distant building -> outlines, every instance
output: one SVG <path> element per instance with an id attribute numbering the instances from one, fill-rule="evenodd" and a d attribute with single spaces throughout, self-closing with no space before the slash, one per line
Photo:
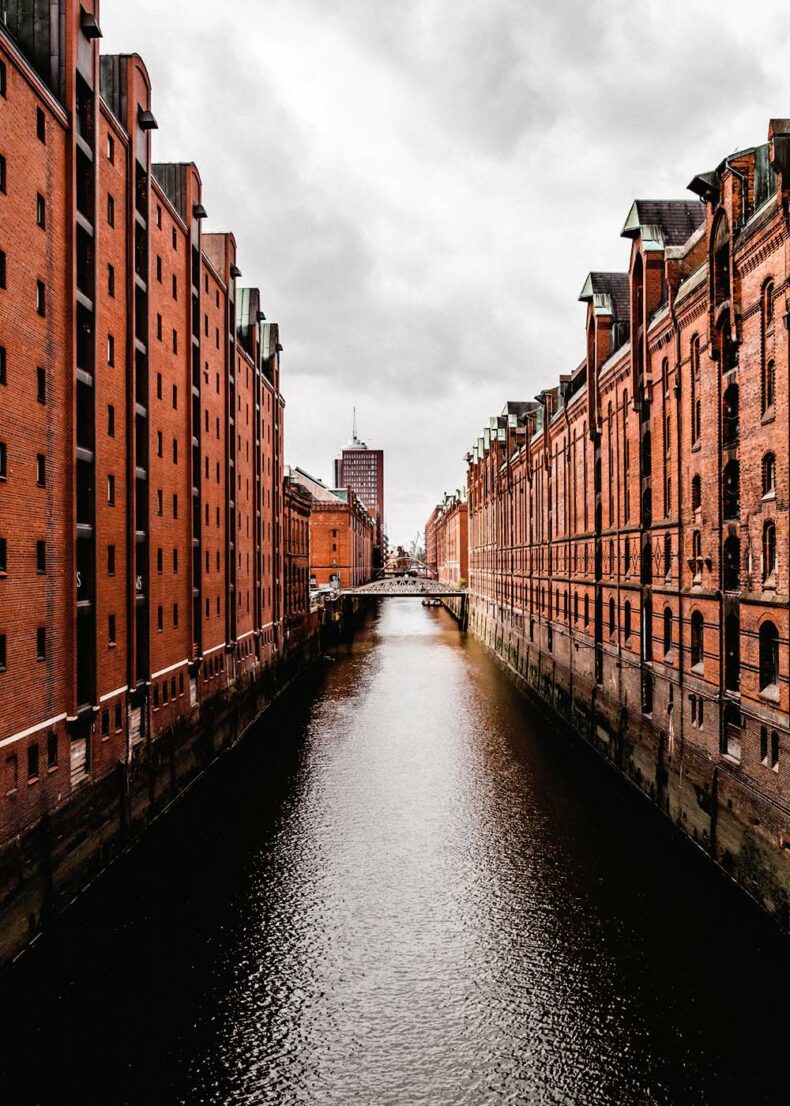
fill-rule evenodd
<path id="1" fill-rule="evenodd" d="M 334 479 L 336 488 L 351 488 L 363 503 L 374 521 L 375 529 L 376 565 L 380 565 L 383 559 L 385 539 L 383 531 L 384 509 L 384 454 L 382 450 L 369 449 L 367 445 L 358 438 L 356 432 L 356 419 L 355 417 L 352 439 L 334 462 Z"/>
<path id="2" fill-rule="evenodd" d="M 310 586 L 330 585 L 341 588 L 355 587 L 370 581 L 373 574 L 374 520 L 361 500 L 351 488 L 330 489 L 315 477 L 296 467 L 291 470 L 291 479 L 296 481 L 311 495 L 310 528 Z"/>
<path id="3" fill-rule="evenodd" d="M 466 584 L 468 577 L 468 510 L 465 492 L 458 491 L 451 495 L 445 495 L 443 502 L 437 507 L 434 525 L 434 534 L 436 565 L 436 576 L 441 582 L 453 585 Z"/>
<path id="4" fill-rule="evenodd" d="M 433 577 L 437 577 L 438 562 L 437 561 L 437 545 L 436 530 L 437 522 L 441 509 L 441 505 L 437 505 L 433 510 L 425 525 L 424 531 L 425 563 L 429 576 Z"/>

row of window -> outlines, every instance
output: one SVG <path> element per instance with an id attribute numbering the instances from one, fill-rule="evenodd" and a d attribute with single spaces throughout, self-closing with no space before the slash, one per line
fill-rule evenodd
<path id="1" fill-rule="evenodd" d="M 18 754 L 12 753 L 5 758 L 5 795 L 10 795 L 17 791 L 19 786 L 19 761 Z M 27 782 L 33 784 L 40 778 L 40 748 L 38 742 L 33 742 L 27 747 L 26 758 Z M 58 737 L 56 731 L 50 731 L 47 736 L 46 743 L 46 767 L 49 772 L 57 768 L 59 761 L 59 750 Z"/>
<path id="2" fill-rule="evenodd" d="M 48 639 L 46 627 L 38 627 L 36 630 L 36 657 L 38 661 L 46 661 Z M 8 666 L 7 639 L 7 635 L 3 633 L 0 636 L 0 672 L 5 672 Z"/>
<path id="3" fill-rule="evenodd" d="M 38 574 L 46 574 L 47 570 L 47 544 L 45 540 L 37 540 L 35 544 L 36 556 L 36 570 Z M 4 537 L 0 537 L 0 575 L 7 575 L 8 551 L 7 539 Z"/>

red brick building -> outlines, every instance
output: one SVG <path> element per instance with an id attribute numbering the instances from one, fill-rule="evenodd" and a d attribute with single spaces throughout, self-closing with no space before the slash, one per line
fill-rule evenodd
<path id="1" fill-rule="evenodd" d="M 468 579 L 468 549 L 469 545 L 468 524 L 468 505 L 465 497 L 460 491 L 446 496 L 442 503 L 437 507 L 434 525 L 434 533 L 436 564 L 436 576 L 439 581 L 454 586 L 466 586 Z"/>
<path id="2" fill-rule="evenodd" d="M 523 678 L 641 787 L 726 869 L 785 923 L 790 922 L 789 789 L 790 733 L 788 599 L 788 364 L 790 120 L 773 120 L 768 144 L 733 154 L 689 184 L 699 200 L 635 201 L 621 230 L 630 250 L 623 273 L 589 273 L 579 297 L 587 306 L 585 358 L 534 402 L 510 404 L 484 428 L 468 457 L 471 626 Z"/>
<path id="3" fill-rule="evenodd" d="M 240 288 L 234 236 L 203 233 L 202 180 L 194 164 L 154 165 L 150 150 L 154 119 L 149 76 L 139 56 L 100 57 L 100 12 L 95 0 L 56 0 L 33 25 L 13 6 L 0 26 L 0 773 L 0 843 L 136 755 L 138 749 L 190 720 L 211 697 L 248 682 L 278 659 L 284 647 L 283 426 L 279 329 L 265 318 L 258 290 Z"/>
<path id="4" fill-rule="evenodd" d="M 283 574 L 284 596 L 284 624 L 286 633 L 298 632 L 310 614 L 310 526 L 312 498 L 308 490 L 301 484 L 296 476 L 287 470 L 284 482 L 283 517 Z"/>
<path id="5" fill-rule="evenodd" d="M 436 578 L 438 571 L 437 548 L 437 540 L 436 527 L 441 508 L 441 504 L 434 508 L 424 526 L 424 538 L 425 562 L 428 574 L 431 578 Z"/>
<path id="6" fill-rule="evenodd" d="M 353 438 L 334 462 L 335 488 L 351 488 L 370 513 L 375 528 L 374 547 L 374 568 L 380 567 L 386 555 L 384 529 L 384 450 L 370 449 L 364 442 L 357 438 L 355 414 Z"/>
<path id="7" fill-rule="evenodd" d="M 294 468 L 291 474 L 311 495 L 310 532 L 310 584 L 312 588 L 327 585 L 344 589 L 362 585 L 372 580 L 375 524 L 368 510 L 352 489 L 329 489 L 323 483 L 299 468 Z"/>

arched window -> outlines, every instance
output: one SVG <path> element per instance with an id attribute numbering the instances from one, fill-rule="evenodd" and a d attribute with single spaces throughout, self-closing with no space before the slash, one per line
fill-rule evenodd
<path id="1" fill-rule="evenodd" d="M 763 316 L 763 326 L 766 331 L 771 327 L 774 317 L 774 284 L 772 280 L 768 280 L 765 285 L 763 291 L 763 302 L 762 306 Z"/>
<path id="2" fill-rule="evenodd" d="M 691 568 L 695 583 L 701 580 L 703 564 L 702 554 L 701 533 L 699 530 L 695 530 L 692 535 L 692 547 Z"/>
<path id="3" fill-rule="evenodd" d="M 733 383 L 726 388 L 723 399 L 723 441 L 725 446 L 731 446 L 737 441 L 739 433 L 739 389 L 737 384 Z"/>
<path id="4" fill-rule="evenodd" d="M 723 548 L 723 582 L 725 591 L 739 591 L 740 583 L 740 541 L 736 536 L 732 535 L 726 539 Z"/>
<path id="5" fill-rule="evenodd" d="M 764 365 L 762 383 L 762 408 L 764 415 L 773 410 L 775 403 L 775 364 L 773 359 L 767 359 Z"/>
<path id="6" fill-rule="evenodd" d="M 778 632 L 775 625 L 771 621 L 766 621 L 760 626 L 759 637 L 759 666 L 760 692 L 765 695 L 773 695 L 773 692 L 778 699 L 779 671 Z"/>
<path id="7" fill-rule="evenodd" d="M 704 622 L 702 613 L 699 611 L 693 611 L 691 618 L 691 662 L 692 668 L 700 672 L 704 669 Z"/>
<path id="8" fill-rule="evenodd" d="M 699 474 L 695 474 L 692 478 L 691 485 L 691 505 L 693 510 L 697 510 L 701 508 L 701 478 Z"/>
<path id="9" fill-rule="evenodd" d="M 738 517 L 739 511 L 739 465 L 737 460 L 730 460 L 723 470 L 723 510 L 725 519 L 733 519 Z"/>
<path id="10" fill-rule="evenodd" d="M 631 633 L 631 605 L 629 601 L 626 601 L 624 607 L 624 637 L 627 642 L 630 641 Z"/>
<path id="11" fill-rule="evenodd" d="M 776 464 L 775 455 L 771 452 L 764 454 L 762 462 L 762 493 L 764 497 L 775 494 L 776 486 Z"/>
<path id="12" fill-rule="evenodd" d="M 776 528 L 774 522 L 770 520 L 764 524 L 763 533 L 763 584 L 775 584 L 775 578 L 777 563 Z"/>
<path id="13" fill-rule="evenodd" d="M 673 642 L 673 615 L 671 607 L 667 606 L 664 611 L 663 618 L 663 651 L 666 658 L 671 653 Z"/>
<path id="14" fill-rule="evenodd" d="M 690 356 L 691 378 L 691 441 L 692 445 L 696 444 L 700 438 L 701 426 L 701 400 L 700 393 L 701 389 L 700 372 L 700 338 L 696 335 L 691 339 Z"/>
<path id="15" fill-rule="evenodd" d="M 616 621 L 616 610 L 614 597 L 609 599 L 609 634 L 610 638 L 614 638 Z"/>

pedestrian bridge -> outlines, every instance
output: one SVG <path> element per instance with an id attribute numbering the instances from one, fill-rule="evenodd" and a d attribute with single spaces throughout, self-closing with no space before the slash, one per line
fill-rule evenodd
<path id="1" fill-rule="evenodd" d="M 431 579 L 412 577 L 392 577 L 378 580 L 356 588 L 344 589 L 342 594 L 361 597 L 389 597 L 410 596 L 424 598 L 445 598 L 466 596 L 466 589 Z"/>

